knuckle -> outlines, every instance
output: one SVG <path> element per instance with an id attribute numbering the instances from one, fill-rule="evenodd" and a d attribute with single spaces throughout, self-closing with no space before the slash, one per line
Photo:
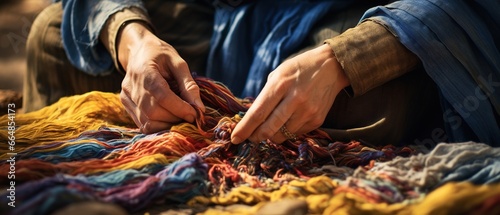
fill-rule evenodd
<path id="1" fill-rule="evenodd" d="M 199 86 L 198 86 L 194 80 L 190 80 L 192 81 L 188 81 L 186 84 L 186 89 L 189 91 L 196 91 L 196 92 L 200 90 Z"/>
<path id="2" fill-rule="evenodd" d="M 258 124 L 259 125 L 265 122 L 265 118 L 267 117 L 264 113 L 264 111 L 258 111 L 251 113 L 251 117 L 249 116 L 252 120 L 251 120 L 254 124 Z"/>
<path id="3" fill-rule="evenodd" d="M 190 80 L 185 83 L 185 90 L 183 89 L 181 93 L 182 96 L 187 96 L 183 94 L 197 93 L 201 90 L 194 80 Z"/>
<path id="4" fill-rule="evenodd" d="M 157 87 L 155 75 L 154 75 L 151 73 L 147 73 L 144 77 L 143 81 L 143 85 L 146 90 L 151 91 L 155 89 Z"/>
<path id="5" fill-rule="evenodd" d="M 304 93 L 300 92 L 296 92 L 295 94 L 294 92 L 294 99 L 291 101 L 295 104 L 298 105 L 306 103 L 308 99 L 308 95 L 307 95 Z M 311 107 L 313 106 L 308 106 Z"/>
<path id="6" fill-rule="evenodd" d="M 318 113 L 320 109 L 318 106 L 319 105 L 307 105 L 306 107 L 305 105 L 306 113 L 307 113 L 311 116 L 309 117 L 313 117 L 313 118 L 317 117 Z"/>
<path id="7" fill-rule="evenodd" d="M 129 92 L 131 87 L 132 87 L 133 83 L 132 79 L 130 77 L 126 76 L 125 76 L 121 83 L 121 88 L 127 92 Z"/>
<path id="8" fill-rule="evenodd" d="M 271 80 L 275 75 L 276 77 L 276 70 L 273 71 L 268 74 L 267 80 Z"/>
<path id="9" fill-rule="evenodd" d="M 128 97 L 127 96 L 124 90 L 122 89 L 119 95 L 119 97 L 122 103 L 125 103 Z"/>
<path id="10" fill-rule="evenodd" d="M 260 132 L 258 136 L 259 139 L 261 140 L 270 139 L 273 135 L 274 137 L 275 131 L 274 133 L 270 130 L 269 129 L 261 131 Z"/>
<path id="11" fill-rule="evenodd" d="M 274 114 L 277 120 L 277 124 L 283 124 L 287 121 L 287 117 L 286 117 L 287 115 L 283 109 L 276 109 L 274 112 Z"/>
<path id="12" fill-rule="evenodd" d="M 179 56 L 179 57 L 174 58 L 172 59 L 172 63 L 173 67 L 181 71 L 188 71 L 189 68 L 187 63 L 184 59 Z"/>
<path id="13" fill-rule="evenodd" d="M 290 88 L 289 85 L 285 84 L 288 82 L 284 81 L 277 81 L 275 84 L 274 82 L 275 86 L 275 94 L 279 94 L 279 92 L 287 92 L 289 89 Z"/>
<path id="14" fill-rule="evenodd" d="M 170 99 L 173 94 L 174 96 L 174 93 L 170 90 L 166 90 L 162 91 L 162 93 L 156 93 L 151 95 L 155 98 L 150 98 L 155 100 L 158 101 L 164 101 L 164 100 L 168 101 L 169 97 Z"/>
<path id="15" fill-rule="evenodd" d="M 187 69 L 189 68 L 187 62 L 183 59 L 179 57 L 178 59 L 179 59 L 177 62 L 178 67 L 182 69 Z"/>
<path id="16" fill-rule="evenodd" d="M 312 119 L 309 124 L 310 124 L 310 126 L 314 129 L 318 128 L 323 124 L 324 120 L 319 117 L 316 117 L 312 118 Z"/>
<path id="17" fill-rule="evenodd" d="M 129 85 L 130 81 L 126 78 L 124 78 L 121 84 L 121 86 L 122 90 L 127 89 Z"/>
<path id="18" fill-rule="evenodd" d="M 164 42 L 165 41 L 160 41 L 160 45 L 165 49 L 172 51 L 175 51 L 174 47 L 168 43 Z"/>

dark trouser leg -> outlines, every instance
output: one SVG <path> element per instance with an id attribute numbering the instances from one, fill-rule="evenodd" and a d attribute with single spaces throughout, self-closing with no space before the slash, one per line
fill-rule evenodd
<path id="1" fill-rule="evenodd" d="M 23 107 L 25 112 L 35 111 L 53 103 L 65 96 L 80 94 L 95 90 L 110 92 L 119 92 L 123 76 L 115 71 L 106 76 L 92 76 L 80 71 L 73 67 L 67 58 L 63 48 L 60 29 L 62 16 L 62 8 L 61 3 L 55 3 L 42 11 L 35 20 L 29 33 L 27 44 L 27 73 L 25 76 L 24 84 Z"/>
<path id="2" fill-rule="evenodd" d="M 343 90 L 337 97 L 323 126 L 325 131 L 329 133 L 332 138 L 345 141 L 354 140 L 366 141 L 375 145 L 398 144 L 410 144 L 417 143 L 418 139 L 429 138 L 432 134 L 431 128 L 442 128 L 441 122 L 440 108 L 437 90 L 433 82 L 423 70 L 415 70 L 376 88 L 356 98 L 349 97 Z"/>

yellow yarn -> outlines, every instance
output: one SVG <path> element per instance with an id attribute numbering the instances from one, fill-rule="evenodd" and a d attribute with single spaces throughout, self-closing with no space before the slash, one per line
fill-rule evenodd
<path id="1" fill-rule="evenodd" d="M 39 145 L 53 141 L 70 139 L 76 137 L 84 131 L 97 129 L 102 126 L 113 125 L 130 126 L 135 127 L 134 123 L 126 112 L 117 94 L 93 91 L 85 94 L 62 98 L 54 104 L 33 112 L 21 114 L 16 114 L 14 121 L 17 127 L 14 135 L 16 139 L 15 152 L 18 152 L 30 146 Z M 8 139 L 7 128 L 9 119 L 6 114 L 0 118 L 0 142 L 6 143 Z M 8 159 L 6 152 L 11 152 L 5 147 L 0 148 L 1 159 Z"/>
<path id="2" fill-rule="evenodd" d="M 268 186 L 276 189 L 266 190 L 258 189 L 243 185 L 233 188 L 229 193 L 220 196 L 210 197 L 197 196 L 189 201 L 187 205 L 221 205 L 226 207 L 212 207 L 203 213 L 210 215 L 238 214 L 239 215 L 254 214 L 267 203 L 287 199 L 301 199 L 307 202 L 309 214 L 398 214 L 402 215 L 419 214 L 459 214 L 470 210 L 478 204 L 495 195 L 500 194 L 500 183 L 489 185 L 476 186 L 470 183 L 447 183 L 420 199 L 393 204 L 382 203 L 374 204 L 367 201 L 354 193 L 345 193 L 333 194 L 340 184 L 326 176 L 319 176 L 304 180 L 294 180 L 285 185 L 272 181 L 268 181 Z M 32 146 L 45 144 L 49 142 L 75 138 L 84 131 L 97 129 L 102 126 L 123 126 L 136 127 L 124 109 L 117 94 L 98 92 L 91 92 L 86 94 L 63 98 L 53 105 L 34 112 L 16 115 L 15 121 L 17 128 L 15 132 L 16 142 L 16 152 Z M 88 173 L 95 173 L 126 169 L 139 169 L 151 164 L 160 164 L 167 165 L 178 159 L 178 157 L 168 157 L 160 153 L 142 156 L 134 162 L 125 162 L 121 164 L 111 165 L 107 168 L 93 170 Z M 198 131 L 196 126 L 188 123 L 182 123 L 176 126 L 172 127 L 171 131 L 180 133 L 198 141 L 204 141 L 208 144 L 213 144 Z M 8 116 L 1 116 L 0 121 L 0 142 L 4 143 L 8 141 L 7 126 L 9 121 Z M 8 159 L 7 152 L 11 152 L 2 144 L 0 159 Z M 68 145 L 81 144 L 80 140 L 73 142 L 67 142 L 57 148 L 62 148 Z M 111 154 L 102 160 L 110 159 L 116 156 Z M 41 148 L 38 152 L 45 152 Z M 241 120 L 237 114 L 237 120 Z M 184 147 L 181 143 L 180 147 Z"/>
<path id="3" fill-rule="evenodd" d="M 256 204 L 250 211 L 257 211 L 267 202 L 272 202 L 287 199 L 304 199 L 308 203 L 309 211 L 317 213 L 321 213 L 327 206 L 328 200 L 332 197 L 334 189 L 338 186 L 337 182 L 325 176 L 317 176 L 306 181 L 302 180 L 295 180 L 283 185 L 279 189 L 272 191 L 265 191 L 244 186 L 235 187 L 230 192 L 225 195 L 216 197 L 209 197 L 197 196 L 190 200 L 187 204 L 192 206 L 201 204 L 204 205 L 214 204 L 218 205 L 249 204 Z M 254 214 L 247 211 L 237 211 L 233 212 L 225 211 L 221 214 Z M 210 210 L 204 213 L 207 214 L 216 214 L 215 210 Z"/>
<path id="4" fill-rule="evenodd" d="M 470 210 L 478 204 L 495 195 L 500 195 L 500 183 L 488 185 L 476 185 L 466 182 L 461 182 L 459 183 L 448 183 L 432 192 L 420 203 L 416 205 L 412 205 L 412 210 L 421 214 L 460 214 Z M 402 214 L 410 214 L 408 213 L 399 213 Z"/>
<path id="5" fill-rule="evenodd" d="M 211 208 L 203 213 L 206 215 L 222 215 L 255 214 L 264 204 L 289 198 L 296 199 L 302 199 L 307 202 L 309 214 L 338 215 L 364 214 L 387 215 L 399 214 L 402 215 L 414 215 L 451 214 L 459 214 L 470 210 L 478 204 L 495 195 L 500 194 L 500 183 L 489 185 L 484 185 L 478 186 L 467 182 L 453 183 L 448 183 L 430 193 L 426 196 L 416 200 L 392 204 L 382 203 L 370 203 L 365 201 L 362 197 L 349 193 L 341 193 L 334 195 L 334 189 L 338 186 L 337 182 L 325 176 L 317 176 L 306 181 L 296 180 L 282 186 L 278 190 L 270 191 L 265 191 L 249 188 L 251 187 L 238 187 L 231 190 L 232 191 L 224 196 L 210 198 L 198 196 L 189 201 L 188 205 L 192 206 L 200 204 L 207 205 L 215 204 L 220 205 L 255 204 L 251 207 L 236 207 L 232 208 L 224 207 L 219 207 Z"/>
<path id="6" fill-rule="evenodd" d="M 232 205 L 227 207 L 221 208 L 210 208 L 203 212 L 204 215 L 252 215 L 257 214 L 258 209 L 260 209 L 259 205 L 264 205 L 262 204 L 257 205 L 253 207 L 242 205 Z"/>
<path id="7" fill-rule="evenodd" d="M 133 162 L 126 162 L 123 164 L 115 166 L 111 168 L 101 169 L 94 169 L 90 171 L 87 171 L 88 174 L 93 174 L 103 172 L 110 172 L 116 170 L 136 169 L 140 169 L 152 164 L 156 164 L 167 165 L 174 162 L 174 161 L 178 160 L 178 157 L 166 157 L 165 155 L 157 153 L 157 154 L 148 155 L 144 156 Z M 108 161 L 112 162 L 116 161 L 110 160 Z"/>
<path id="8" fill-rule="evenodd" d="M 418 215 L 449 214 L 461 214 L 472 209 L 476 205 L 495 195 L 500 194 L 500 183 L 488 185 L 482 185 L 478 186 L 468 182 L 462 182 L 458 183 L 450 182 L 433 191 L 426 196 L 418 200 L 393 204 L 380 203 L 380 204 L 369 203 L 360 198 L 354 197 L 344 193 L 336 195 L 328 202 L 329 206 L 323 211 L 323 215 L 332 214 L 346 215 L 353 214 L 395 215 L 393 214 L 406 215 Z"/>

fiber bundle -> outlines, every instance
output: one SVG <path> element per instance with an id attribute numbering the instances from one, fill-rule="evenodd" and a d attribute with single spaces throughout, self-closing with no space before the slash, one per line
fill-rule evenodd
<path id="1" fill-rule="evenodd" d="M 300 136 L 297 140 L 277 144 L 268 140 L 255 144 L 247 141 L 237 145 L 230 143 L 230 134 L 252 102 L 251 98 L 240 99 L 235 97 L 224 85 L 202 77 L 195 77 L 201 89 L 201 97 L 207 109 L 204 113 L 198 110 L 198 117 L 195 123 L 180 123 L 167 130 L 148 135 L 140 133 L 126 113 L 116 94 L 96 92 L 64 98 L 50 106 L 38 111 L 16 116 L 16 151 L 2 148 L 0 168 L 0 182 L 8 185 L 9 159 L 15 157 L 16 208 L 8 206 L 9 198 L 0 198 L 0 208 L 10 214 L 49 214 L 74 203 L 86 201 L 97 201 L 119 205 L 130 212 L 142 212 L 159 205 L 186 205 L 192 207 L 209 207 L 204 213 L 220 213 L 214 206 L 245 204 L 253 207 L 237 211 L 233 214 L 255 214 L 266 203 L 292 198 L 306 201 L 310 212 L 316 214 L 329 214 L 335 211 L 353 210 L 375 212 L 407 212 L 416 209 L 411 205 L 426 204 L 425 196 L 446 182 L 460 181 L 466 172 L 475 184 L 492 184 L 490 188 L 498 188 L 499 177 L 476 179 L 488 173 L 496 173 L 498 164 L 494 159 L 500 152 L 481 144 L 483 153 L 489 152 L 481 164 L 470 164 L 468 171 L 456 169 L 472 161 L 473 156 L 462 153 L 463 160 L 445 168 L 438 168 L 426 183 L 416 183 L 426 178 L 397 177 L 405 171 L 412 176 L 411 167 L 430 170 L 437 166 L 425 168 L 431 159 L 440 165 L 443 155 L 457 155 L 476 146 L 469 142 L 470 147 L 444 148 L 438 145 L 439 153 L 431 153 L 426 157 L 410 147 L 397 147 L 389 145 L 377 148 L 367 146 L 357 141 L 341 142 L 333 140 L 319 129 Z M 487 208 L 486 199 L 495 202 L 500 192 L 486 192 L 492 190 L 482 189 L 472 194 L 486 196 L 470 207 Z M 7 131 L 7 117 L 0 117 L 0 130 Z M 471 173 L 489 165 L 490 167 L 477 174 Z M 1 133 L 0 140 L 7 140 L 7 134 Z M 475 187 L 461 184 L 456 186 Z"/>

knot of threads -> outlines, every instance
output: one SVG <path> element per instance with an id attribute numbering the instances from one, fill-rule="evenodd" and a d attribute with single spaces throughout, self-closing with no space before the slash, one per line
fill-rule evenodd
<path id="1" fill-rule="evenodd" d="M 231 134 L 235 127 L 237 122 L 233 120 L 234 119 L 227 117 L 225 117 L 220 120 L 218 124 L 215 128 L 213 132 L 214 134 L 215 142 L 227 143 L 230 142 Z"/>

